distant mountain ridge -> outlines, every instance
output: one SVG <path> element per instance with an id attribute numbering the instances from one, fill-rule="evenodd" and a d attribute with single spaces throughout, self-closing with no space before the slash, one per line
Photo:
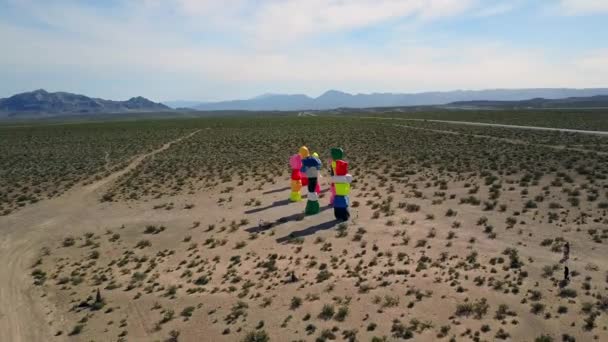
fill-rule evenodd
<path id="1" fill-rule="evenodd" d="M 463 101 L 450 103 L 448 106 L 458 107 L 463 108 L 467 107 L 480 108 L 608 108 L 608 95 L 595 95 L 597 96 L 583 97 L 572 97 L 557 99 L 551 99 L 537 98 L 519 101 L 490 101 L 486 100 L 478 101 Z"/>
<path id="2" fill-rule="evenodd" d="M 224 110 L 248 110 L 252 111 L 275 110 L 282 111 L 305 110 L 324 110 L 340 108 L 366 108 L 441 105 L 462 101 L 476 101 L 480 100 L 495 101 L 521 101 L 535 98 L 552 99 L 558 99 L 574 97 L 586 97 L 598 95 L 608 95 L 608 88 L 571 89 L 567 88 L 533 88 L 529 89 L 501 89 L 479 90 L 461 90 L 442 92 L 428 92 L 407 94 L 389 93 L 351 94 L 335 90 L 328 91 L 318 97 L 314 98 L 301 94 L 290 95 L 282 94 L 268 94 L 245 100 L 238 100 L 202 103 L 188 106 L 194 109 L 207 111 Z"/>
<path id="3" fill-rule="evenodd" d="M 153 102 L 141 96 L 132 98 L 126 101 L 115 101 L 96 98 L 91 98 L 83 95 L 64 92 L 56 92 L 52 93 L 48 92 L 43 89 L 39 89 L 34 91 L 17 94 L 8 98 L 0 99 L 0 112 L 8 117 L 31 116 L 59 115 L 93 113 L 145 112 L 170 110 L 170 108 L 162 104 Z"/>

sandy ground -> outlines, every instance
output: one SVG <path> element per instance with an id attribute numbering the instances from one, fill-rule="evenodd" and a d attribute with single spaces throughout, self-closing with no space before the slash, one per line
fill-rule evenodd
<path id="1" fill-rule="evenodd" d="M 552 188 L 537 209 L 522 210 L 524 203 L 542 190 L 552 179 L 542 179 L 539 184 L 526 187 L 530 195 L 523 195 L 517 181 L 522 175 L 505 176 L 500 201 L 509 207 L 505 212 L 483 210 L 483 206 L 460 204 L 460 199 L 469 196 L 470 183 L 481 186 L 477 197 L 488 198 L 488 189 L 480 178 L 469 176 L 453 177 L 444 190 L 433 184 L 433 174 L 395 180 L 390 210 L 374 219 L 374 205 L 388 200 L 387 188 L 381 188 L 376 175 L 357 175 L 351 200 L 360 202 L 344 233 L 340 235 L 331 208 L 311 217 L 301 216 L 305 203 L 287 203 L 289 180 L 279 179 L 247 194 L 243 191 L 254 184 L 238 186 L 229 194 L 217 188 L 201 193 L 147 201 L 110 203 L 100 202 L 101 195 L 121 176 L 146 159 L 169 147 L 170 143 L 155 152 L 135 158 L 127 168 L 87 186 L 74 188 L 58 198 L 34 204 L 0 219 L 0 325 L 1 341 L 167 341 L 172 330 L 179 332 L 179 341 L 239 341 L 250 331 L 266 331 L 273 341 L 316 340 L 324 330 L 333 331 L 339 341 L 355 329 L 359 342 L 386 335 L 388 341 L 403 339 L 395 333 L 395 319 L 413 331 L 413 340 L 498 340 L 497 333 L 502 328 L 512 341 L 532 341 L 543 332 L 560 341 L 565 333 L 579 341 L 608 340 L 607 313 L 596 306 L 591 310 L 600 312 L 591 331 L 584 329 L 583 302 L 596 303 L 598 295 L 607 295 L 608 239 L 593 242 L 587 229 L 608 229 L 605 211 L 598 210 L 595 203 L 583 201 L 579 208 L 570 208 L 560 188 Z M 558 297 L 562 273 L 561 254 L 540 243 L 559 236 L 572 244 L 569 268 L 577 273 L 567 287 L 577 290 L 576 298 Z M 457 305 L 486 298 L 489 308 L 481 317 L 455 315 Z M 102 310 L 74 309 L 75 305 L 93 295 L 99 287 L 106 303 Z M 347 317 L 325 319 L 318 317 L 324 304 L 349 308 Z M 516 248 L 527 277 L 507 266 L 510 258 L 502 253 L 507 248 Z M 49 277 L 43 286 L 34 286 L 31 274 L 36 267 L 45 271 Z M 86 274 L 81 284 L 59 284 L 59 278 L 76 273 Z M 495 313 L 500 304 L 506 304 L 516 315 L 496 320 Z M 126 290 L 131 278 L 149 267 L 146 279 Z M 241 317 L 229 318 L 239 300 L 248 305 Z M 92 274 L 106 274 L 111 279 L 96 287 L 90 279 Z M 167 227 L 157 234 L 144 234 L 147 225 Z M 399 206 L 400 202 L 420 205 L 420 210 L 410 212 Z M 542 277 L 544 266 L 557 265 L 554 276 Z M 202 275 L 209 275 L 209 283 L 197 287 L 193 281 Z M 62 241 L 69 236 L 77 238 L 74 247 L 62 247 Z M 82 333 L 68 337 L 73 327 L 84 320 Z M 545 304 L 542 313 L 531 313 L 531 303 Z M 520 212 L 512 228 L 504 222 L 516 211 Z M 87 247 L 83 234 L 92 232 L 94 247 Z M 483 229 L 491 224 L 497 236 L 490 239 Z M 175 317 L 158 325 L 169 309 L 174 311 Z M 317 279 L 323 268 L 332 274 L 326 281 Z M 558 202 L 565 208 L 549 211 L 548 202 Z M 179 316 L 184 308 L 194 307 L 191 317 Z M 299 307 L 290 307 L 294 296 L 303 299 Z M 557 212 L 559 219 L 548 222 L 548 212 Z M 149 247 L 135 248 L 142 239 L 151 242 Z M 540 291 L 541 299 L 531 299 L 530 291 Z M 111 280 L 121 285 L 116 289 L 106 289 Z M 93 250 L 100 252 L 97 260 L 88 257 Z M 247 205 L 251 199 L 259 199 L 261 205 Z M 444 338 L 440 331 L 442 326 L 450 326 Z M 118 232 L 121 238 L 111 243 L 110 237 Z M 456 216 L 445 216 L 448 209 L 456 210 Z M 568 308 L 566 313 L 557 313 L 559 305 Z M 119 267 L 113 261 L 124 259 L 127 263 Z M 290 283 L 291 271 L 299 280 Z M 480 217 L 487 217 L 487 223 L 478 224 Z M 500 256 L 507 261 L 492 264 Z M 426 329 L 411 319 L 428 324 Z"/>

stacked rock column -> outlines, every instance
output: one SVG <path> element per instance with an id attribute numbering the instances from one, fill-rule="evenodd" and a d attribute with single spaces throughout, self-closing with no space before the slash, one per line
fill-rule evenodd
<path id="1" fill-rule="evenodd" d="M 347 221 L 350 216 L 349 209 L 349 203 L 350 185 L 352 181 L 352 176 L 348 172 L 348 162 L 341 160 L 336 160 L 335 174 L 332 178 L 332 182 L 334 183 L 336 195 L 333 203 L 334 211 L 334 215 L 337 220 Z"/>
<path id="2" fill-rule="evenodd" d="M 319 213 L 320 209 L 319 202 L 319 194 L 315 191 L 318 183 L 318 179 L 319 171 L 321 168 L 321 162 L 317 157 L 310 156 L 302 160 L 303 168 L 305 171 L 308 181 L 307 188 L 308 186 L 307 202 L 305 212 L 306 215 L 313 215 Z"/>
<path id="3" fill-rule="evenodd" d="M 301 176 L 302 160 L 300 154 L 295 154 L 290 157 L 290 166 L 292 171 L 291 174 L 291 191 L 289 199 L 293 202 L 297 202 L 301 201 L 301 187 L 302 189 Z"/>
<path id="4" fill-rule="evenodd" d="M 321 191 L 320 182 L 319 183 L 319 178 L 321 178 L 321 175 L 318 175 L 317 178 L 317 183 L 315 187 L 315 193 L 316 191 L 317 195 L 320 195 Z M 313 152 L 312 156 L 315 158 L 319 159 L 319 163 L 321 163 L 320 160 L 318 153 L 314 152 Z"/>
<path id="5" fill-rule="evenodd" d="M 330 170 L 330 196 L 329 205 L 333 205 L 336 194 L 335 189 L 335 185 L 332 178 L 335 174 L 335 170 L 336 162 L 332 159 L 329 160 Z"/>
<path id="6" fill-rule="evenodd" d="M 301 168 L 300 177 L 302 186 L 307 186 L 308 184 L 308 178 L 306 175 L 305 170 L 303 165 Z M 299 154 L 302 160 L 309 157 L 310 153 L 307 147 L 306 146 L 302 146 L 299 150 Z"/>
<path id="7" fill-rule="evenodd" d="M 343 150 L 340 148 L 333 148 L 330 150 L 331 156 L 330 160 L 329 158 L 330 174 L 330 179 L 335 175 L 336 167 L 336 160 L 341 160 L 343 157 Z M 333 205 L 336 194 L 335 189 L 335 185 L 332 179 L 330 186 L 330 205 Z"/>

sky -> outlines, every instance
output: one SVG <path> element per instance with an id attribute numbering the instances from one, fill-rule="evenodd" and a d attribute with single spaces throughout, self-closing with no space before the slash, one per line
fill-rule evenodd
<path id="1" fill-rule="evenodd" d="M 353 93 L 440 91 L 462 89 L 557 87 L 586 88 L 608 86 L 608 0 L 78 0 L 0 0 L 0 97 L 41 88 L 51 91 L 67 91 L 119 101 L 140 95 L 157 101 L 176 100 L 212 101 L 253 97 L 265 93 L 281 93 L 318 95 L 331 88 Z"/>

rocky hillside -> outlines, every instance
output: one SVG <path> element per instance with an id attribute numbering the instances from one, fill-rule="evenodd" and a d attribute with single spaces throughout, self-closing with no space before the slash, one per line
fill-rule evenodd
<path id="1" fill-rule="evenodd" d="M 34 91 L 18 94 L 5 99 L 0 99 L 0 116 L 16 117 L 21 116 L 34 116 L 57 115 L 91 113 L 91 114 L 100 113 L 143 112 L 164 111 L 171 109 L 163 104 L 153 102 L 143 97 L 134 97 L 126 101 L 115 101 L 96 98 L 92 98 L 82 95 L 63 92 L 58 92 L 50 93 L 42 89 Z"/>

